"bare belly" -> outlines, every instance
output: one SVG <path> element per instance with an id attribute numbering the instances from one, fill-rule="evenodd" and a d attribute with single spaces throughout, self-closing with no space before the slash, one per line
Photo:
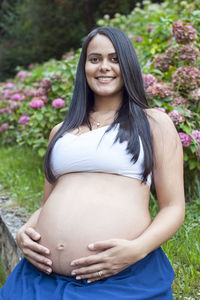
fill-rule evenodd
<path id="1" fill-rule="evenodd" d="M 70 275 L 72 270 L 70 264 L 72 260 L 90 255 L 97 252 L 88 250 L 88 244 L 96 241 L 114 238 L 119 238 L 131 240 L 140 235 L 151 223 L 151 219 L 148 208 L 149 200 L 149 189 L 147 185 L 141 185 L 140 180 L 117 175 L 101 173 L 70 173 L 59 178 L 54 189 L 50 195 L 41 211 L 36 227 L 36 229 L 41 235 L 40 243 L 49 248 L 51 253 L 49 257 L 53 263 L 53 271 L 59 274 Z"/>

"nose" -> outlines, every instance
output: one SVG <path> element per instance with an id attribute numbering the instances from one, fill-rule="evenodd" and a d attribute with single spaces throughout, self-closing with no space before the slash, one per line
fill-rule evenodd
<path id="1" fill-rule="evenodd" d="M 102 60 L 102 63 L 100 65 L 100 71 L 105 72 L 112 70 L 111 69 L 111 67 L 108 60 L 106 59 Z"/>

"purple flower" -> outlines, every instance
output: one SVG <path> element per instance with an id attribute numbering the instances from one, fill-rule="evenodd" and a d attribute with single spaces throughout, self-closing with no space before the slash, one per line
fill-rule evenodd
<path id="1" fill-rule="evenodd" d="M 176 106 L 185 105 L 187 107 L 189 106 L 187 99 L 186 99 L 179 95 L 174 94 L 173 97 L 172 102 L 171 100 L 171 104 L 172 106 Z"/>
<path id="2" fill-rule="evenodd" d="M 197 88 L 197 89 L 190 91 L 188 95 L 189 100 L 193 101 L 194 102 L 199 102 L 200 100 L 200 88 Z"/>
<path id="3" fill-rule="evenodd" d="M 180 138 L 182 143 L 183 147 L 189 147 L 191 143 L 191 138 L 192 140 L 191 136 L 183 132 L 180 132 L 179 135 Z"/>
<path id="4" fill-rule="evenodd" d="M 8 130 L 9 128 L 9 124 L 8 123 L 4 123 L 2 124 L 1 124 L 0 128 L 0 132 L 3 132 Z"/>
<path id="5" fill-rule="evenodd" d="M 65 101 L 59 98 L 58 98 L 54 100 L 53 99 L 52 106 L 54 108 L 61 108 L 65 106 Z"/>
<path id="6" fill-rule="evenodd" d="M 179 89 L 180 91 L 185 92 L 196 89 L 199 87 L 200 83 L 200 70 L 192 66 L 180 66 L 175 73 L 172 78 L 173 83 L 173 87 L 175 90 Z"/>
<path id="7" fill-rule="evenodd" d="M 154 60 L 153 60 L 155 67 L 163 72 L 168 71 L 171 63 L 171 59 L 166 55 L 158 54 L 160 55 L 155 56 Z"/>
<path id="8" fill-rule="evenodd" d="M 18 94 L 14 94 L 11 98 L 11 100 L 18 101 L 22 101 L 23 99 L 23 95 L 16 93 Z"/>
<path id="9" fill-rule="evenodd" d="M 135 39 L 134 40 L 139 43 L 143 41 L 143 38 L 141 36 L 137 36 L 133 38 Z"/>
<path id="10" fill-rule="evenodd" d="M 17 73 L 17 77 L 21 78 L 22 80 L 25 76 L 25 72 L 24 71 L 20 71 Z"/>
<path id="11" fill-rule="evenodd" d="M 176 125 L 177 125 L 184 122 L 185 118 L 184 117 L 179 111 L 175 110 L 172 111 L 168 113 L 168 114 L 174 123 Z"/>
<path id="12" fill-rule="evenodd" d="M 191 134 L 192 134 L 192 135 L 199 144 L 200 142 L 200 131 L 198 130 L 193 130 Z"/>
<path id="13" fill-rule="evenodd" d="M 196 29 L 191 26 L 191 24 L 182 22 L 181 21 L 177 21 L 173 23 L 173 27 L 172 28 L 173 34 L 177 43 L 186 44 L 190 43 L 190 42 L 198 40 L 197 39 L 197 33 Z"/>
<path id="14" fill-rule="evenodd" d="M 30 107 L 34 109 L 41 108 L 44 106 L 44 102 L 39 98 L 34 98 L 30 103 Z"/>
<path id="15" fill-rule="evenodd" d="M 151 74 L 142 74 L 144 85 L 144 87 L 145 89 L 157 82 L 157 79 Z"/>
<path id="16" fill-rule="evenodd" d="M 27 115 L 24 115 L 20 117 L 19 122 L 21 124 L 27 123 L 30 119 Z"/>
<path id="17" fill-rule="evenodd" d="M 8 113 L 9 111 L 10 110 L 6 107 L 1 109 L 0 110 L 0 114 Z"/>
<path id="18" fill-rule="evenodd" d="M 150 100 L 156 97 L 163 98 L 161 99 L 168 97 L 172 95 L 172 91 L 171 91 L 169 86 L 167 84 L 158 82 L 154 84 L 149 86 L 146 90 L 146 94 L 148 99 Z"/>
<path id="19" fill-rule="evenodd" d="M 147 28 L 147 32 L 152 32 L 154 28 L 154 25 L 149 25 Z"/>
<path id="20" fill-rule="evenodd" d="M 11 83 L 7 83 L 4 85 L 6 88 L 10 88 L 9 89 L 14 87 L 15 86 Z"/>
<path id="21" fill-rule="evenodd" d="M 20 104 L 14 101 L 10 101 L 8 104 L 10 105 L 10 109 L 13 111 L 14 111 L 20 107 Z"/>
<path id="22" fill-rule="evenodd" d="M 47 88 L 51 88 L 52 84 L 52 83 L 49 79 L 45 78 L 43 78 L 41 82 L 41 87 L 45 89 L 45 88 L 49 89 Z"/>

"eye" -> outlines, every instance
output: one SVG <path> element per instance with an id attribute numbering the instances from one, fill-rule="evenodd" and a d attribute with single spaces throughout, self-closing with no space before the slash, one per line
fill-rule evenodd
<path id="1" fill-rule="evenodd" d="M 118 60 L 118 58 L 119 57 L 116 56 L 112 57 L 112 62 L 116 63 L 120 62 Z"/>
<path id="2" fill-rule="evenodd" d="M 93 63 L 98 63 L 99 62 L 99 58 L 95 57 L 93 57 L 88 60 Z"/>

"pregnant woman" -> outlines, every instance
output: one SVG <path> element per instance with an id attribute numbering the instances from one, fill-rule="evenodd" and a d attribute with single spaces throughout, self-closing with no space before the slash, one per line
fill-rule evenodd
<path id="1" fill-rule="evenodd" d="M 80 300 L 143 300 L 147 299 L 168 300 L 172 299 L 171 285 L 174 277 L 174 272 L 160 245 L 170 238 L 180 227 L 184 219 L 183 157 L 180 139 L 172 122 L 166 114 L 158 110 L 149 108 L 145 95 L 140 67 L 132 43 L 122 31 L 109 27 L 102 27 L 92 31 L 85 40 L 78 66 L 74 92 L 69 111 L 64 121 L 52 129 L 45 158 L 45 177 L 44 194 L 41 206 L 18 232 L 17 241 L 25 256 L 14 269 L 0 293 L 0 300 Z M 159 206 L 158 215 L 152 220 L 149 210 L 150 187 L 153 178 Z"/>

